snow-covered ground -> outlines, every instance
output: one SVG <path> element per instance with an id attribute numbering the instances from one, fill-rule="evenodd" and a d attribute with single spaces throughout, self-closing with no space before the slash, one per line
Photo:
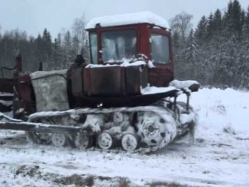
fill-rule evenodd
<path id="1" fill-rule="evenodd" d="M 0 131 L 0 186 L 6 187 L 25 186 L 85 186 L 83 185 L 103 186 L 167 186 L 167 184 L 178 186 L 215 186 L 224 187 L 228 186 L 245 187 L 249 187 L 249 93 L 230 89 L 223 90 L 217 89 L 202 89 L 198 92 L 192 94 L 191 103 L 198 113 L 199 119 L 195 137 L 195 142 L 191 144 L 180 142 L 173 143 L 165 149 L 150 155 L 132 154 L 121 152 L 102 152 L 98 150 L 81 151 L 69 148 L 55 148 L 51 146 L 40 146 L 27 144 L 23 132 L 7 131 Z"/>

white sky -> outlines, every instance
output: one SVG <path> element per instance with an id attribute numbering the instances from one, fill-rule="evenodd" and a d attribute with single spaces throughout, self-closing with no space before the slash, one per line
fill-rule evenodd
<path id="1" fill-rule="evenodd" d="M 195 26 L 203 15 L 207 16 L 218 8 L 224 11 L 226 8 L 229 0 L 0 0 L 0 24 L 3 30 L 1 31 L 19 28 L 21 30 L 26 30 L 28 34 L 36 36 L 38 33 L 42 33 L 44 28 L 48 28 L 48 29 L 54 38 L 64 27 L 70 29 L 75 18 L 80 17 L 84 14 L 87 20 L 99 16 L 103 16 L 121 13 L 128 13 L 140 11 L 151 11 L 163 17 L 168 20 L 170 19 L 182 11 L 184 11 L 194 16 L 192 22 Z M 243 8 L 246 10 L 249 4 L 249 0 L 239 0 Z"/>

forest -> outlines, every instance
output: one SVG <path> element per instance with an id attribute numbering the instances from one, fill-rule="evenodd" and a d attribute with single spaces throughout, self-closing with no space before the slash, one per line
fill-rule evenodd
<path id="1" fill-rule="evenodd" d="M 219 87 L 249 88 L 249 10 L 249 6 L 247 10 L 243 10 L 238 0 L 234 0 L 229 2 L 225 12 L 218 9 L 207 17 L 203 16 L 194 30 L 191 26 L 191 22 L 192 16 L 183 12 L 172 19 L 171 22 L 172 33 L 174 45 L 174 53 L 176 78 L 184 80 L 185 79 L 194 79 L 199 81 L 203 85 L 207 85 Z"/>
<path id="2" fill-rule="evenodd" d="M 4 32 L 4 34 L 0 35 L 0 67 L 13 67 L 15 64 L 15 58 L 16 54 L 20 52 L 23 58 L 23 71 L 26 73 L 38 70 L 40 61 L 41 63 L 42 61 L 44 70 L 54 70 L 66 68 L 73 62 L 77 54 L 79 53 L 83 54 L 85 58 L 89 59 L 89 48 L 87 32 L 85 30 L 85 20 L 83 15 L 81 18 L 76 18 L 70 30 L 63 31 L 62 33 L 58 33 L 57 37 L 53 39 L 48 29 L 46 27 L 37 37 L 29 36 L 27 35 L 26 31 L 14 30 Z M 4 76 L 7 77 L 12 76 L 12 72 L 4 71 Z"/>
<path id="3" fill-rule="evenodd" d="M 176 79 L 184 80 L 195 79 L 205 86 L 209 85 L 219 87 L 249 88 L 249 6 L 245 11 L 241 6 L 238 0 L 228 2 L 225 12 L 218 9 L 209 15 L 204 15 L 200 20 L 196 28 L 193 28 L 192 21 L 192 15 L 183 12 L 170 19 L 171 30 L 173 41 L 175 76 Z M 23 71 L 30 72 L 38 70 L 39 62 L 43 62 L 43 66 L 44 70 L 58 69 L 67 68 L 74 60 L 77 53 L 82 53 L 86 59 L 89 59 L 89 46 L 88 37 L 85 28 L 85 20 L 83 15 L 82 17 L 76 18 L 72 24 L 71 29 L 63 31 L 53 39 L 49 31 L 49 28 L 45 28 L 37 37 L 29 36 L 25 31 L 21 31 L 17 29 L 3 32 L 1 32 L 4 28 L 0 28 L 0 66 L 11 67 L 15 65 L 14 59 L 19 50 L 23 57 Z M 4 77 L 12 76 L 12 74 L 4 71 Z"/>

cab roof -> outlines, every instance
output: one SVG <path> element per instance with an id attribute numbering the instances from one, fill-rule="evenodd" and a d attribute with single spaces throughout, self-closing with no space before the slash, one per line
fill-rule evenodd
<path id="1" fill-rule="evenodd" d="M 163 18 L 151 12 L 147 11 L 143 12 L 139 12 L 135 13 L 124 14 L 109 16 L 94 18 L 87 23 L 86 28 L 87 30 L 92 29 L 93 29 L 98 25 L 101 27 L 108 27 L 119 26 L 136 24 L 140 24 L 145 23 L 150 24 L 168 29 L 170 29 L 168 22 Z"/>

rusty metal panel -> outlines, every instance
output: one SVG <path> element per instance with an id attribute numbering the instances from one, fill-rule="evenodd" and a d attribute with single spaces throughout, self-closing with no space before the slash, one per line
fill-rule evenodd
<path id="1" fill-rule="evenodd" d="M 85 77 L 86 86 L 85 87 L 85 92 L 89 95 L 99 95 L 106 96 L 123 95 L 125 94 L 124 83 L 124 67 L 116 66 L 110 66 L 108 67 L 102 67 L 86 68 Z"/>
<path id="2" fill-rule="evenodd" d="M 1 78 L 0 79 L 0 92 L 13 93 L 13 79 Z"/>
<path id="3" fill-rule="evenodd" d="M 16 79 L 15 84 L 15 88 L 18 94 L 18 98 L 19 100 L 30 101 L 32 100 L 31 96 L 33 92 L 31 82 L 30 76 L 28 75 L 22 75 L 24 76 L 20 76 Z"/>
<path id="4" fill-rule="evenodd" d="M 72 69 L 71 80 L 72 81 L 71 86 L 72 94 L 76 96 L 79 95 L 81 95 L 83 92 L 83 78 L 82 80 L 83 72 L 83 67 L 79 67 L 79 68 Z"/>
<path id="5" fill-rule="evenodd" d="M 140 94 L 140 87 L 146 87 L 148 83 L 148 70 L 146 66 L 127 66 L 125 72 L 126 72 L 125 76 L 126 88 L 126 92 L 128 95 L 135 94 Z"/>
<path id="6" fill-rule="evenodd" d="M 148 71 L 149 77 L 149 82 L 151 86 L 164 87 L 168 86 L 170 82 L 174 79 L 174 75 L 173 68 L 171 66 L 172 62 L 171 64 L 153 64 L 157 67 L 149 69 L 149 73 Z"/>
<path id="7" fill-rule="evenodd" d="M 91 94 L 91 82 L 90 78 L 91 68 L 86 68 L 84 69 L 83 78 L 83 82 L 84 82 L 83 86 L 84 90 L 84 94 L 90 96 Z"/>
<path id="8" fill-rule="evenodd" d="M 89 96 L 113 96 L 132 95 L 136 95 L 140 94 L 140 87 L 146 87 L 148 83 L 148 70 L 146 66 L 130 66 L 126 67 L 118 66 L 109 66 L 105 67 L 103 66 L 99 66 L 101 67 L 86 68 L 84 72 L 84 92 Z"/>

